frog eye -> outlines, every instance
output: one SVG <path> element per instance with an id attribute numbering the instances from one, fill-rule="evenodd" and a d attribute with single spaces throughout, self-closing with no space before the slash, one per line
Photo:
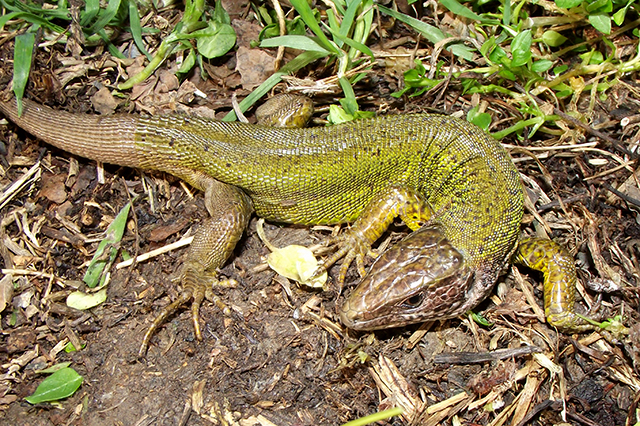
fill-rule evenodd
<path id="1" fill-rule="evenodd" d="M 416 294 L 404 300 L 400 305 L 401 306 L 405 308 L 415 308 L 419 306 L 422 302 L 423 298 L 423 294 Z"/>

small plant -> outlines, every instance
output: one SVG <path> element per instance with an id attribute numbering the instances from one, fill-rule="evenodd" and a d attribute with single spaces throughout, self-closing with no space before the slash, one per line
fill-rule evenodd
<path id="1" fill-rule="evenodd" d="M 297 25 L 297 33 L 262 39 L 260 47 L 273 47 L 284 46 L 305 51 L 269 79 L 268 79 L 251 94 L 240 103 L 241 110 L 245 111 L 281 80 L 281 76 L 298 69 L 318 59 L 327 58 L 328 63 L 336 62 L 336 75 L 340 86 L 343 90 L 345 97 L 341 102 L 341 110 L 334 110 L 330 120 L 342 121 L 367 115 L 359 111 L 352 85 L 364 77 L 364 72 L 349 73 L 350 71 L 363 64 L 362 54 L 373 59 L 373 53 L 365 44 L 371 32 L 374 12 L 373 0 L 353 0 L 349 2 L 338 0 L 331 2 L 327 12 L 326 23 L 318 20 L 318 14 L 313 11 L 305 0 L 290 0 L 300 18 L 314 35 L 301 35 Z M 224 120 L 235 120 L 235 113 L 231 112 Z M 326 36 L 325 31 L 329 34 L 330 38 Z M 266 29 L 261 35 L 266 35 Z"/>

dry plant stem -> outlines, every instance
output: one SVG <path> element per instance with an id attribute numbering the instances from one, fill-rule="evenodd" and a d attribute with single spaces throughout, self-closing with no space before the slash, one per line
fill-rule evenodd
<path id="1" fill-rule="evenodd" d="M 617 190 L 610 185 L 606 183 L 602 185 L 604 186 L 604 188 L 611 192 L 622 199 L 628 203 L 637 206 L 635 207 L 640 207 L 640 200 L 636 199 Z"/>
<path id="2" fill-rule="evenodd" d="M 143 254 L 134 258 L 121 262 L 116 265 L 116 269 L 121 269 L 132 265 L 134 262 L 139 263 L 168 252 L 191 244 L 194 236 L 191 236 L 180 240 L 171 244 L 166 245 L 162 247 Z"/>
<path id="3" fill-rule="evenodd" d="M 271 0 L 278 19 L 279 31 L 279 35 L 282 36 L 286 35 L 286 23 L 284 13 L 278 0 Z M 275 60 L 274 67 L 275 71 L 278 71 L 280 67 L 284 54 L 285 50 L 285 46 L 279 46 L 277 51 L 277 55 Z"/>

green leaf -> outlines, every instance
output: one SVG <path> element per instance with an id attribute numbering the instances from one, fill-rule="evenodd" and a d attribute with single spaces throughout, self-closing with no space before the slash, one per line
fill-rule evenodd
<path id="1" fill-rule="evenodd" d="M 581 4 L 583 0 L 556 0 L 556 5 L 561 8 L 568 9 L 575 7 L 576 7 Z"/>
<path id="2" fill-rule="evenodd" d="M 75 291 L 71 293 L 67 296 L 66 302 L 67 306 L 80 310 L 86 310 L 92 308 L 101 304 L 107 299 L 107 288 L 103 288 L 95 293 L 87 293 L 79 291 Z"/>
<path id="3" fill-rule="evenodd" d="M 493 324 L 482 315 L 478 313 L 472 312 L 470 312 L 470 315 L 473 320 L 480 325 L 487 327 L 489 327 L 493 325 Z"/>
<path id="4" fill-rule="evenodd" d="M 333 125 L 351 121 L 355 118 L 352 115 L 345 111 L 343 107 L 331 103 L 329 113 L 326 119 Z"/>
<path id="5" fill-rule="evenodd" d="M 539 60 L 533 63 L 531 67 L 531 71 L 538 73 L 540 73 L 544 72 L 548 70 L 553 66 L 553 62 L 549 60 L 543 59 L 544 60 Z"/>
<path id="6" fill-rule="evenodd" d="M 546 44 L 551 47 L 557 47 L 561 45 L 569 39 L 558 32 L 552 30 L 548 30 L 543 33 L 542 37 L 542 41 Z"/>
<path id="7" fill-rule="evenodd" d="M 85 11 L 81 14 L 80 23 L 82 27 L 87 27 L 93 20 L 97 16 L 100 11 L 100 4 L 99 0 L 85 0 Z"/>
<path id="8" fill-rule="evenodd" d="M 221 0 L 216 0 L 214 12 L 212 17 L 213 21 L 217 22 L 218 23 L 230 25 L 231 23 L 230 17 L 222 5 Z"/>
<path id="9" fill-rule="evenodd" d="M 290 1 L 307 26 L 318 38 L 318 43 L 324 48 L 336 54 L 341 54 L 340 49 L 328 39 L 321 29 L 309 5 L 306 0 L 292 0 Z"/>
<path id="10" fill-rule="evenodd" d="M 306 51 L 313 51 L 325 54 L 326 55 L 330 53 L 329 51 L 325 49 L 314 39 L 308 36 L 292 35 L 285 35 L 271 38 L 264 40 L 260 43 L 260 47 L 275 47 L 284 46 L 289 48 L 293 48 Z"/>
<path id="11" fill-rule="evenodd" d="M 340 100 L 341 104 L 347 113 L 353 116 L 359 109 L 354 90 L 350 83 L 348 79 L 344 77 L 339 77 L 339 83 L 343 91 L 345 98 Z"/>
<path id="12" fill-rule="evenodd" d="M 438 2 L 455 14 L 469 19 L 481 22 L 487 21 L 487 19 L 480 16 L 475 13 L 469 9 L 460 4 L 457 0 L 441 0 Z"/>
<path id="13" fill-rule="evenodd" d="M 554 67 L 553 71 L 555 75 L 559 75 L 568 70 L 569 66 L 567 65 L 559 65 L 561 66 Z"/>
<path id="14" fill-rule="evenodd" d="M 366 416 L 355 420 L 350 421 L 341 425 L 342 426 L 364 426 L 381 422 L 395 416 L 400 416 L 405 410 L 401 407 L 395 407 L 390 409 L 382 411 L 372 414 Z"/>
<path id="15" fill-rule="evenodd" d="M 441 30 L 436 27 L 423 22 L 419 20 L 380 5 L 378 5 L 379 10 L 388 15 L 393 17 L 410 26 L 420 33 L 432 43 L 437 43 L 447 37 L 445 35 Z M 473 59 L 473 50 L 462 44 L 453 44 L 445 49 L 453 53 L 453 54 L 469 61 Z"/>
<path id="16" fill-rule="evenodd" d="M 101 13 L 96 21 L 88 30 L 89 34 L 94 34 L 103 29 L 115 16 L 120 6 L 120 0 L 109 0 L 109 2 L 106 9 L 101 9 Z"/>
<path id="17" fill-rule="evenodd" d="M 602 53 L 599 51 L 592 50 L 594 51 L 587 52 L 579 55 L 585 64 L 590 65 L 596 65 L 600 64 L 604 61 L 604 57 Z"/>
<path id="18" fill-rule="evenodd" d="M 69 367 L 71 364 L 71 362 L 64 362 L 53 365 L 52 366 L 42 370 L 37 370 L 36 373 L 41 374 L 51 374 L 61 369 Z"/>
<path id="19" fill-rule="evenodd" d="M 491 123 L 492 119 L 491 115 L 488 113 L 478 113 L 478 107 L 473 107 L 467 114 L 467 121 L 472 123 L 486 131 L 487 131 Z"/>
<path id="20" fill-rule="evenodd" d="M 531 58 L 531 49 L 532 39 L 531 30 L 525 30 L 516 35 L 511 44 L 511 48 L 512 58 L 511 66 L 514 67 L 525 65 Z"/>
<path id="21" fill-rule="evenodd" d="M 78 374 L 74 369 L 66 367 L 57 371 L 42 381 L 34 393 L 30 396 L 24 399 L 31 404 L 37 404 L 43 402 L 59 400 L 73 395 L 81 385 L 83 381 L 83 377 Z"/>
<path id="22" fill-rule="evenodd" d="M 359 51 L 369 56 L 374 59 L 373 52 L 365 45 L 349 38 L 334 32 L 330 27 L 329 30 L 338 40 Z"/>
<path id="23" fill-rule="evenodd" d="M 633 2 L 633 0 L 630 0 L 626 5 L 625 7 L 620 9 L 616 12 L 614 14 L 612 18 L 616 25 L 621 26 L 623 25 L 625 19 L 626 13 L 628 9 Z"/>
<path id="24" fill-rule="evenodd" d="M 31 32 L 26 32 L 26 33 L 16 36 L 15 40 L 14 55 L 13 88 L 13 90 L 17 100 L 18 111 L 18 115 L 21 115 L 22 111 L 22 100 L 30 72 L 32 60 L 33 49 L 35 41 L 35 33 Z"/>
<path id="25" fill-rule="evenodd" d="M 197 56 L 194 49 L 190 49 L 188 54 L 186 58 L 185 58 L 177 71 L 178 74 L 183 74 L 188 72 L 192 69 L 196 62 L 196 56 Z"/>
<path id="26" fill-rule="evenodd" d="M 604 14 L 596 14 L 592 15 L 589 15 L 588 20 L 594 28 L 604 34 L 610 34 L 611 30 L 611 19 L 608 15 Z"/>
<path id="27" fill-rule="evenodd" d="M 134 40 L 136 46 L 140 52 L 146 56 L 149 61 L 152 57 L 146 49 L 144 43 L 142 39 L 142 29 L 139 15 L 137 5 L 133 0 L 129 4 L 129 23 L 132 36 Z"/>
<path id="28" fill-rule="evenodd" d="M 585 9 L 589 14 L 598 13 L 610 13 L 613 9 L 611 0 L 596 0 L 586 5 Z"/>
<path id="29" fill-rule="evenodd" d="M 113 245 L 121 241 L 124 232 L 129 211 L 131 207 L 131 203 L 127 203 L 121 210 L 107 229 L 105 237 L 100 243 L 96 252 L 87 269 L 83 281 L 91 288 L 95 287 L 104 280 L 103 273 L 106 267 L 111 265 L 117 254 L 117 250 Z M 109 249 L 108 260 L 102 259 L 106 249 Z"/>
<path id="30" fill-rule="evenodd" d="M 209 59 L 219 57 L 225 54 L 234 47 L 236 40 L 236 34 L 234 30 L 230 25 L 211 21 L 206 29 L 196 31 L 190 34 L 192 37 L 196 38 L 198 53 Z"/>

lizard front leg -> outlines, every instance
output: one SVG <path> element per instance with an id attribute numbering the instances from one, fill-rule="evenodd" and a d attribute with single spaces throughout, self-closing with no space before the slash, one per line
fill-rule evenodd
<path id="1" fill-rule="evenodd" d="M 220 299 L 214 295 L 211 289 L 214 285 L 220 286 L 231 285 L 233 280 L 218 280 L 217 271 L 228 259 L 247 226 L 253 210 L 251 200 L 241 189 L 218 181 L 206 175 L 195 175 L 188 180 L 205 191 L 205 205 L 211 217 L 204 222 L 197 231 L 186 256 L 181 275 L 182 290 L 180 296 L 173 302 L 162 310 L 154 320 L 145 335 L 138 356 L 143 357 L 153 334 L 164 321 L 181 306 L 192 299 L 192 315 L 196 339 L 202 340 L 199 318 L 199 307 L 205 297 L 215 303 L 226 313 L 228 309 Z"/>
<path id="2" fill-rule="evenodd" d="M 378 256 L 370 250 L 372 245 L 384 233 L 396 217 L 400 217 L 409 228 L 414 231 L 420 228 L 433 217 L 433 210 L 422 194 L 413 189 L 405 187 L 392 186 L 377 194 L 367 205 L 353 225 L 340 235 L 328 239 L 327 245 L 337 245 L 338 250 L 323 263 L 316 275 L 333 265 L 339 259 L 344 257 L 337 281 L 341 288 L 344 283 L 349 266 L 355 259 L 360 277 L 364 276 L 366 272 L 364 266 L 364 256 L 370 254 L 374 257 Z"/>

